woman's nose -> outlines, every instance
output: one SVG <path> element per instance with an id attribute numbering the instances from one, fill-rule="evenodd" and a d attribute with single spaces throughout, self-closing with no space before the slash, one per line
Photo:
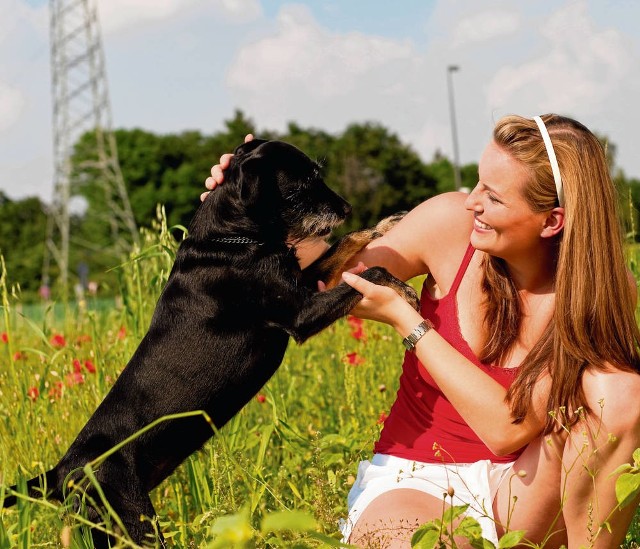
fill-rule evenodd
<path id="1" fill-rule="evenodd" d="M 480 211 L 482 210 L 482 206 L 478 198 L 477 185 L 467 197 L 465 203 L 465 207 L 467 210 Z"/>

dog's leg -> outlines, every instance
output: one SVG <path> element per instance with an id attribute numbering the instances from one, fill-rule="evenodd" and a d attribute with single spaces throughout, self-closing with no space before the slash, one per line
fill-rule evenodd
<path id="1" fill-rule="evenodd" d="M 340 276 L 355 255 L 374 239 L 378 238 L 387 232 L 405 216 L 407 212 L 399 212 L 380 221 L 375 227 L 350 233 L 341 238 L 322 256 L 303 270 L 303 278 L 307 286 L 315 289 L 318 280 L 324 281 L 328 288 L 331 288 L 340 282 Z"/>
<path id="2" fill-rule="evenodd" d="M 127 494 L 127 499 L 120 501 L 121 507 L 117 511 L 125 526 L 131 539 L 140 545 L 145 546 L 166 548 L 166 543 L 157 525 L 157 519 L 155 510 L 148 494 L 138 493 L 133 499 L 131 494 Z"/>
<path id="3" fill-rule="evenodd" d="M 338 319 L 346 315 L 358 302 L 362 298 L 361 294 L 346 284 L 342 283 L 329 290 L 308 295 L 303 305 L 288 323 L 281 323 L 280 327 L 284 329 L 299 343 L 322 330 Z M 391 287 L 417 310 L 419 310 L 419 300 L 415 290 L 389 273 L 386 269 L 379 267 L 372 267 L 363 272 L 360 276 L 371 282 Z"/>
<path id="4" fill-rule="evenodd" d="M 100 485 L 110 504 L 125 528 L 129 538 L 137 544 L 142 546 L 159 547 L 166 547 L 164 539 L 158 529 L 154 527 L 154 523 L 156 515 L 149 495 L 133 488 L 124 495 L 118 493 L 106 486 Z M 117 545 L 116 539 L 112 536 L 93 528 L 92 533 L 93 542 L 96 549 L 106 549 Z M 90 506 L 87 510 L 88 519 L 95 523 L 102 522 L 102 514 L 106 512 L 102 507 L 100 511 Z M 119 534 L 124 534 L 112 519 L 111 527 Z M 91 494 L 93 501 L 99 501 L 97 493 Z"/>

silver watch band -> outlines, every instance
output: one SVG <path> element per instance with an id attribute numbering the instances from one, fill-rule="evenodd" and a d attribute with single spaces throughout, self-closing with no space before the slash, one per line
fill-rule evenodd
<path id="1" fill-rule="evenodd" d="M 408 351 L 413 351 L 417 343 L 427 332 L 433 328 L 433 324 L 427 319 L 421 322 L 407 337 L 403 339 L 403 344 Z"/>

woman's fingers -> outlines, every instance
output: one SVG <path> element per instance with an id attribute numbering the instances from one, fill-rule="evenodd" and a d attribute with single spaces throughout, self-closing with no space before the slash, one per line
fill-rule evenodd
<path id="1" fill-rule="evenodd" d="M 351 272 L 347 271 L 342 273 L 342 278 L 344 282 L 362 294 L 365 295 L 370 291 L 376 287 L 376 285 Z"/>
<path id="2" fill-rule="evenodd" d="M 218 175 L 222 175 L 222 171 L 228 168 L 232 159 L 234 155 L 231 153 L 224 153 L 220 158 L 219 164 L 212 168 L 212 176 L 216 177 Z M 218 172 L 214 173 L 214 168 L 219 168 Z"/>
<path id="3" fill-rule="evenodd" d="M 367 268 L 364 263 L 360 261 L 356 266 L 351 268 L 347 270 L 347 272 L 358 275 L 367 270 Z"/>
<path id="4" fill-rule="evenodd" d="M 218 164 L 214 165 L 211 169 L 211 175 L 205 179 L 205 186 L 209 191 L 213 190 L 224 181 L 224 172 L 230 165 L 233 154 L 229 153 L 226 153 L 221 156 Z M 255 138 L 252 134 L 247 134 L 244 139 L 245 144 L 251 141 Z M 205 200 L 209 193 L 205 192 L 200 195 L 201 202 Z"/>

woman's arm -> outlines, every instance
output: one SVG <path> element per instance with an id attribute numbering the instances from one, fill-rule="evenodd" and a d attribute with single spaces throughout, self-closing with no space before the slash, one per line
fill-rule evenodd
<path id="1" fill-rule="evenodd" d="M 458 412 L 490 450 L 497 455 L 506 455 L 522 447 L 541 433 L 546 420 L 546 388 L 549 382 L 546 375 L 538 381 L 534 391 L 533 404 L 523 422 L 514 425 L 509 404 L 505 401 L 506 389 L 458 352 L 432 328 L 417 343 L 414 351 L 422 364 Z M 424 319 L 392 289 L 371 283 L 352 273 L 344 273 L 343 280 L 365 296 L 353 312 L 357 316 L 390 324 L 403 339 Z"/>
<path id="2" fill-rule="evenodd" d="M 431 273 L 438 282 L 445 279 L 453 279 L 461 258 L 469 242 L 469 236 L 472 230 L 473 216 L 463 208 L 466 196 L 462 193 L 446 193 L 433 197 L 418 205 L 391 229 L 381 237 L 374 240 L 352 259 L 347 267 L 351 267 L 361 262 L 368 266 L 382 266 L 398 278 L 405 281 L 416 276 Z"/>
<path id="3" fill-rule="evenodd" d="M 381 237 L 373 241 L 352 259 L 345 269 L 351 268 L 362 262 L 368 266 L 382 266 L 397 277 L 405 281 L 419 275 L 431 273 L 438 282 L 442 279 L 449 278 L 453 279 L 455 272 L 447 272 L 458 267 L 450 258 L 460 258 L 468 243 L 469 236 L 472 230 L 473 216 L 463 207 L 467 195 L 460 193 L 445 193 L 425 201 L 412 210 L 395 226 Z M 211 174 L 205 181 L 206 189 L 213 190 L 224 181 L 224 170 L 228 168 L 233 154 L 223 154 L 218 163 L 212 167 Z M 298 245 L 298 258 L 301 264 L 305 266 L 324 253 L 328 247 L 316 242 L 302 248 Z M 251 141 L 254 137 L 250 134 L 245 137 L 245 142 Z M 208 195 L 208 191 L 201 194 L 201 201 Z M 440 270 L 444 271 L 441 277 Z"/>

